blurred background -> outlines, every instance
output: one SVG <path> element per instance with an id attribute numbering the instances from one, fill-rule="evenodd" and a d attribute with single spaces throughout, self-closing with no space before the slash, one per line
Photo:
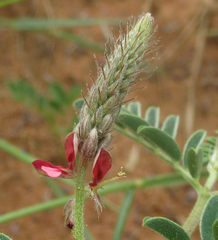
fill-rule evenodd
<path id="1" fill-rule="evenodd" d="M 81 97 L 80 91 L 87 92 L 87 85 L 91 86 L 90 70 L 95 79 L 97 73 L 94 54 L 100 63 L 104 63 L 104 48 L 105 42 L 119 34 L 119 24 L 122 20 L 124 30 L 127 18 L 148 12 L 152 14 L 158 27 L 155 36 L 158 46 L 151 56 L 149 71 L 141 75 L 141 82 L 133 88 L 140 88 L 129 95 L 127 99 L 134 98 L 142 103 L 142 115 L 149 106 L 160 106 L 160 122 L 170 114 L 180 115 L 180 125 L 177 140 L 182 149 L 188 136 L 197 129 L 206 129 L 209 135 L 214 135 L 218 127 L 218 13 L 218 3 L 212 0 L 176 0 L 172 1 L 154 0 L 70 0 L 28 0 L 18 1 L 0 0 L 0 137 L 40 159 L 47 160 L 59 165 L 66 164 L 64 148 L 65 137 L 73 128 L 73 124 L 76 120 L 76 113 L 72 106 L 74 100 Z M 147 228 L 141 227 L 144 216 L 164 216 L 182 225 L 196 200 L 196 195 L 190 186 L 138 190 L 133 202 L 122 239 L 134 240 L 147 239 L 164 239 Z M 0 214 L 56 198 L 43 179 L 39 177 L 33 167 L 0 150 Z M 166 173 L 174 171 L 167 164 L 132 141 L 114 131 L 112 146 L 113 167 L 105 178 L 115 177 L 122 165 L 129 179 Z M 5 223 L 0 225 L 0 231 L 17 240 L 54 239 L 52 240 L 71 239 L 70 230 L 64 226 L 63 206 L 35 214 Z M 116 209 L 122 202 L 123 192 L 105 196 L 106 205 L 99 219 L 92 200 L 87 200 L 85 210 L 85 221 L 92 235 L 97 239 L 111 239 L 117 215 Z M 62 183 L 57 183 L 66 194 L 74 194 L 74 189 Z M 193 236 L 194 240 L 200 239 L 197 230 Z"/>

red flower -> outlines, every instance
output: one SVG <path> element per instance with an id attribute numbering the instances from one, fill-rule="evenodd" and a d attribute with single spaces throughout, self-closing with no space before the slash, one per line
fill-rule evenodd
<path id="1" fill-rule="evenodd" d="M 93 164 L 93 168 L 92 170 L 94 177 L 92 183 L 88 184 L 92 187 L 97 186 L 97 185 L 103 178 L 109 170 L 111 168 L 112 164 L 112 160 L 111 156 L 108 151 L 103 148 L 101 148 L 99 152 L 96 156 Z"/>
<path id="2" fill-rule="evenodd" d="M 66 156 L 69 168 L 68 168 L 61 166 L 55 166 L 49 162 L 42 160 L 37 160 L 31 163 L 33 164 L 33 165 L 39 173 L 41 175 L 50 177 L 55 178 L 59 177 L 62 178 L 71 178 L 74 172 L 75 159 L 78 149 L 78 138 L 76 133 L 74 132 L 68 135 L 66 139 L 65 144 Z"/>
<path id="3" fill-rule="evenodd" d="M 75 158 L 78 151 L 78 143 L 79 141 L 76 133 L 72 131 L 67 137 L 65 143 L 66 156 L 68 164 L 68 168 L 61 166 L 55 166 L 49 162 L 42 160 L 37 160 L 33 162 L 32 163 L 35 168 L 39 173 L 41 175 L 50 177 L 55 178 L 70 178 L 72 177 L 74 172 Z M 101 148 L 95 158 L 92 171 L 94 176 L 93 180 L 90 184 L 91 187 L 97 186 L 97 185 L 103 178 L 112 166 L 112 160 L 111 156 L 108 151 L 103 148 Z"/>

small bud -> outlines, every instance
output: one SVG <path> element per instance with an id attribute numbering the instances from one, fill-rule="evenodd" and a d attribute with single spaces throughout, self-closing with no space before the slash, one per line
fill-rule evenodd
<path id="1" fill-rule="evenodd" d="M 81 152 L 82 150 L 82 155 L 83 159 L 87 160 L 93 158 L 95 155 L 97 150 L 98 142 L 98 133 L 96 128 L 93 128 L 90 132 L 89 136 L 88 137 L 85 141 L 84 143 Z"/>
<path id="2" fill-rule="evenodd" d="M 67 226 L 68 227 L 71 229 L 73 229 L 74 225 L 74 211 L 75 203 L 73 199 L 71 199 L 71 201 L 70 199 L 66 205 L 65 205 L 64 209 L 65 219 L 65 223 Z"/>
<path id="3" fill-rule="evenodd" d="M 115 107 L 111 110 L 111 113 L 113 117 L 113 118 L 115 122 L 120 112 L 121 106 L 122 105 L 119 105 Z"/>
<path id="4" fill-rule="evenodd" d="M 112 110 L 114 106 L 117 105 L 119 97 L 119 92 L 116 93 L 116 94 L 109 98 L 105 104 L 104 103 L 103 110 L 103 114 L 105 114 Z"/>
<path id="5" fill-rule="evenodd" d="M 118 102 L 121 103 L 123 102 L 125 98 L 128 91 L 123 91 L 123 92 L 119 94 L 119 97 Z"/>
<path id="6" fill-rule="evenodd" d="M 112 126 L 112 125 L 114 121 L 113 116 L 111 114 L 107 114 L 103 119 L 101 123 L 98 127 L 99 134 L 101 135 L 101 136 L 108 132 Z"/>
<path id="7" fill-rule="evenodd" d="M 98 125 L 102 122 L 103 112 L 103 106 L 100 106 L 97 110 L 92 118 L 92 122 L 94 126 Z"/>
<path id="8" fill-rule="evenodd" d="M 120 87 L 122 83 L 123 79 L 121 78 L 119 79 L 110 85 L 110 86 L 108 90 L 108 96 L 111 96 L 115 93 L 116 89 L 120 89 Z"/>
<path id="9" fill-rule="evenodd" d="M 108 81 L 104 81 L 102 84 L 102 86 L 100 88 L 100 94 L 99 99 L 101 104 L 102 104 L 107 100 L 108 94 Z"/>
<path id="10" fill-rule="evenodd" d="M 81 119 L 84 119 L 88 114 L 89 116 L 89 107 L 84 103 L 79 115 L 79 119 L 83 120 Z"/>
<path id="11" fill-rule="evenodd" d="M 69 222 L 67 225 L 67 227 L 71 229 L 72 230 L 74 226 L 74 223 L 70 221 Z"/>
<path id="12" fill-rule="evenodd" d="M 91 130 L 90 116 L 88 115 L 86 115 L 84 119 L 80 121 L 80 136 L 82 140 L 88 139 L 87 138 Z"/>
<path id="13" fill-rule="evenodd" d="M 98 106 L 98 91 L 96 87 L 95 87 L 91 89 L 90 92 L 89 101 L 88 99 L 90 109 L 89 110 L 90 115 L 94 115 L 93 114 L 96 110 Z"/>

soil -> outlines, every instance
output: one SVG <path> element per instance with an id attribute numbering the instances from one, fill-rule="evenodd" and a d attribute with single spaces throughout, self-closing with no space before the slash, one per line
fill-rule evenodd
<path id="1" fill-rule="evenodd" d="M 177 140 L 182 149 L 187 138 L 188 125 L 185 120 L 189 86 L 192 73 L 197 71 L 192 62 L 196 51 L 200 52 L 199 46 L 196 42 L 200 22 L 198 14 L 199 8 L 203 7 L 204 1 L 195 0 L 191 1 L 187 0 L 164 1 L 158 0 L 149 1 L 137 0 L 104 0 L 80 0 L 44 1 L 30 0 L 11 5 L 0 9 L 0 16 L 8 18 L 34 17 L 53 18 L 114 18 L 125 19 L 131 16 L 137 16 L 144 12 L 151 12 L 155 19 L 158 29 L 155 35 L 159 42 L 158 55 L 154 52 L 155 59 L 151 64 L 150 76 L 142 75 L 142 80 L 137 87 L 145 89 L 132 92 L 128 98 L 136 97 L 136 101 L 141 101 L 143 115 L 148 106 L 159 106 L 161 110 L 160 123 L 170 114 L 180 115 L 180 125 Z M 86 89 L 86 82 L 90 85 L 92 81 L 89 77 L 90 69 L 96 77 L 95 59 L 92 55 L 96 54 L 100 61 L 104 61 L 103 54 L 94 51 L 65 40 L 59 39 L 44 32 L 22 32 L 0 26 L 0 97 L 1 101 L 0 116 L 0 137 L 39 158 L 61 164 L 65 162 L 64 151 L 64 133 L 56 140 L 44 118 L 34 109 L 12 99 L 5 83 L 8 80 L 16 81 L 21 78 L 34 85 L 37 90 L 47 93 L 48 82 L 55 81 L 62 84 L 65 89 L 78 85 Z M 124 231 L 122 239 L 134 240 L 149 239 L 165 239 L 147 228 L 142 227 L 142 219 L 146 216 L 161 216 L 169 218 L 182 225 L 196 200 L 196 194 L 189 185 L 164 188 L 157 188 L 140 190 L 136 193 Z M 0 214 L 2 214 L 56 198 L 43 179 L 39 177 L 32 167 L 18 160 L 14 157 L 0 150 L 0 190 Z M 218 59 L 217 36 L 206 38 L 205 47 L 195 85 L 196 95 L 194 125 L 191 130 L 203 129 L 207 130 L 209 135 L 213 135 L 218 126 L 218 113 L 217 109 L 218 97 L 217 71 Z M 115 132 L 112 144 L 113 167 L 105 178 L 114 177 L 123 165 L 129 179 L 156 175 L 175 171 L 171 167 L 146 150 L 120 134 Z M 56 240 L 71 239 L 70 230 L 64 226 L 63 206 L 17 219 L 0 225 L 0 230 L 15 240 L 49 240 Z M 85 208 L 85 221 L 92 235 L 97 239 L 111 239 L 117 215 L 115 211 L 106 206 L 99 219 L 91 200 L 87 200 Z M 77 34 L 83 38 L 104 45 L 110 35 L 110 26 L 95 27 L 81 27 L 67 30 Z M 197 20 L 197 27 L 193 28 L 183 42 L 179 41 L 176 48 L 170 56 L 166 58 L 167 54 L 172 50 L 181 33 L 191 22 L 194 16 Z M 212 9 L 207 16 L 208 22 L 208 28 L 217 28 L 218 20 L 212 1 L 206 6 Z M 106 199 L 118 207 L 122 203 L 123 193 L 109 194 Z M 58 184 L 67 194 L 73 194 L 75 190 L 68 187 L 63 183 Z M 192 236 L 193 240 L 200 239 L 197 229 Z M 70 121 L 72 115 L 71 108 L 64 121 Z M 132 150 L 138 152 L 134 158 L 130 158 Z M 117 36 L 118 27 L 114 26 L 114 31 Z M 58 124 L 63 124 L 62 120 L 58 120 Z"/>

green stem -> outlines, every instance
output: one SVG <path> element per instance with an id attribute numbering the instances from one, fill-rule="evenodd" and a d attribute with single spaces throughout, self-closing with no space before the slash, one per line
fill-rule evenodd
<path id="1" fill-rule="evenodd" d="M 166 162 L 171 166 L 177 170 L 187 181 L 188 182 L 198 191 L 199 191 L 203 188 L 202 187 L 196 180 L 192 178 L 190 174 L 179 165 L 179 163 L 168 156 L 164 153 L 160 151 L 157 151 L 157 148 L 151 145 L 145 141 L 139 136 L 134 135 L 126 130 L 115 126 L 114 129 L 119 132 L 130 138 L 136 142 L 143 146 L 158 156 Z"/>
<path id="2" fill-rule="evenodd" d="M 203 189 L 202 185 L 198 182 L 199 181 L 193 178 L 192 177 L 188 171 L 182 167 L 180 166 L 178 162 L 174 162 L 174 163 L 173 167 L 181 174 L 186 181 L 190 183 L 197 192 L 201 192 Z"/>
<path id="3" fill-rule="evenodd" d="M 46 202 L 45 202 L 27 207 L 13 211 L 13 212 L 6 213 L 1 215 L 0 218 L 0 224 L 13 220 L 19 218 L 33 214 L 39 212 L 54 208 L 60 206 L 65 205 L 69 200 L 74 198 L 74 196 L 67 196 L 56 199 Z"/>
<path id="4" fill-rule="evenodd" d="M 75 233 L 75 239 L 78 240 L 84 240 L 84 224 L 83 213 L 84 203 L 85 193 L 84 189 L 85 185 L 84 181 L 85 175 L 85 171 L 86 169 L 82 166 L 80 169 L 76 178 L 76 187 L 75 206 L 75 210 L 74 208 L 75 214 L 75 225 L 74 229 Z"/>
<path id="5" fill-rule="evenodd" d="M 198 223 L 203 212 L 205 206 L 207 202 L 210 197 L 210 195 L 208 191 L 203 191 L 205 192 L 200 193 L 194 207 L 191 212 L 184 225 L 183 226 L 184 230 L 189 234 L 187 235 L 191 235 L 194 230 L 196 227 Z"/>
<path id="6" fill-rule="evenodd" d="M 190 235 L 191 235 L 198 223 L 205 207 L 211 195 L 209 191 L 213 186 L 216 181 L 217 177 L 217 172 L 214 168 L 210 168 L 209 171 L 209 176 L 204 186 L 198 193 L 198 198 L 196 203 L 190 214 L 183 227 L 186 232 Z"/>
<path id="7" fill-rule="evenodd" d="M 127 180 L 111 184 L 108 185 L 103 188 L 105 189 L 99 189 L 98 192 L 99 196 L 106 195 L 112 193 L 123 191 L 125 191 L 129 189 L 136 189 L 134 190 L 141 189 L 150 187 L 166 187 L 185 184 L 186 182 L 183 177 L 176 173 L 171 174 L 155 176 L 155 177 L 141 179 L 137 179 Z M 45 210 L 51 209 L 66 204 L 70 199 L 74 199 L 76 197 L 74 196 L 67 196 L 65 197 L 61 197 L 61 198 L 42 203 L 27 207 L 7 213 L 1 215 L 0 218 L 0 224 L 9 221 L 25 216 L 39 212 Z M 204 173 L 200 176 L 203 178 L 207 177 L 209 173 L 205 172 L 202 172 Z"/>
<path id="8" fill-rule="evenodd" d="M 159 148 L 153 146 L 148 143 L 141 137 L 133 134 L 127 131 L 126 130 L 116 126 L 115 125 L 114 129 L 119 132 L 131 139 L 138 143 L 152 152 L 156 155 L 158 156 L 166 162 L 173 167 L 174 167 L 174 164 L 175 160 L 173 160 L 168 156 L 159 150 Z"/>

